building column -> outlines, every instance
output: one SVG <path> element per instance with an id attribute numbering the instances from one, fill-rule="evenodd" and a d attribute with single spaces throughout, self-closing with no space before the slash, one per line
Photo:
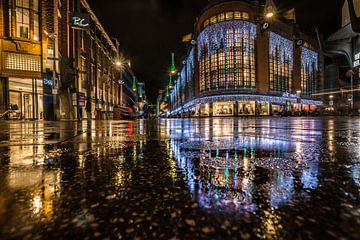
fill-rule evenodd
<path id="1" fill-rule="evenodd" d="M 262 32 L 259 25 L 258 25 L 257 30 L 257 40 L 256 63 L 257 61 L 256 68 L 256 87 L 257 91 L 261 92 L 265 92 L 264 93 L 269 91 L 269 33 L 267 32 Z"/>
<path id="2" fill-rule="evenodd" d="M 234 116 L 238 116 L 238 101 L 236 101 L 233 103 L 234 109 Z"/>
<path id="3" fill-rule="evenodd" d="M 213 110 L 214 112 L 213 103 L 212 101 L 210 104 L 209 102 L 209 116 L 212 117 L 214 116 Z"/>
<path id="4" fill-rule="evenodd" d="M 294 61 L 293 63 L 294 67 L 293 71 L 293 75 L 292 90 L 291 88 L 292 93 L 296 93 L 297 91 L 301 91 L 301 69 L 302 65 L 301 56 L 301 47 L 298 47 L 294 46 L 294 55 L 293 59 Z"/>

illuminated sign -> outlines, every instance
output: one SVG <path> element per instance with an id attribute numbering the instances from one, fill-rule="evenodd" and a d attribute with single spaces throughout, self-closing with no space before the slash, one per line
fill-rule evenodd
<path id="1" fill-rule="evenodd" d="M 88 14 L 80 13 L 74 13 L 70 14 L 70 24 L 72 28 L 79 29 L 85 29 L 85 30 L 89 28 L 90 24 L 90 18 Z"/>
<path id="2" fill-rule="evenodd" d="M 354 68 L 355 68 L 360 66 L 360 53 L 357 53 L 354 58 Z"/>

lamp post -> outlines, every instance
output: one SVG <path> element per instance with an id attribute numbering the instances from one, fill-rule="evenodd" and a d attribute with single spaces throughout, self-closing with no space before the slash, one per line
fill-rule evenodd
<path id="1" fill-rule="evenodd" d="M 297 99 L 298 103 L 300 106 L 300 111 L 301 113 L 303 109 L 302 108 L 301 92 L 301 90 L 299 90 L 295 93 L 297 93 Z"/>
<path id="2" fill-rule="evenodd" d="M 57 34 L 55 33 L 48 33 L 48 32 L 44 30 L 44 34 L 45 34 L 47 38 L 53 41 L 53 56 L 52 58 L 48 58 L 48 60 L 52 60 L 53 62 L 53 84 L 52 88 L 53 102 L 54 120 L 58 120 L 58 116 L 57 111 L 58 113 L 57 103 L 58 85 L 58 81 L 56 78 L 56 61 L 60 60 L 56 58 L 56 42 Z"/>
<path id="3" fill-rule="evenodd" d="M 350 70 L 348 70 L 346 74 L 348 78 L 349 76 L 351 80 L 351 95 L 350 95 L 348 100 L 350 103 L 350 108 L 349 110 L 351 114 L 353 112 L 354 104 L 354 85 L 353 87 L 354 77 L 355 73 L 354 72 L 351 68 Z"/>

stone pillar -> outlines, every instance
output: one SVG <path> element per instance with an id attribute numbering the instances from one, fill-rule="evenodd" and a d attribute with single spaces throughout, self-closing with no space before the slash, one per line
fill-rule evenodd
<path id="1" fill-rule="evenodd" d="M 256 88 L 258 92 L 267 93 L 269 90 L 269 33 L 267 32 L 262 32 L 259 25 L 257 28 L 257 38 L 256 42 L 257 46 L 256 57 L 257 66 L 256 73 Z"/>

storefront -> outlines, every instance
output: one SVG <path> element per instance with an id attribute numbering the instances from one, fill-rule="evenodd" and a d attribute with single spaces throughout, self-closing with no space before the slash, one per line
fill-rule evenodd
<path id="1" fill-rule="evenodd" d="M 6 104 L 5 99 L 6 97 L 5 93 L 6 95 L 5 88 L 5 79 L 1 78 L 0 79 L 0 114 L 4 112 L 5 110 L 6 112 Z"/>
<path id="2" fill-rule="evenodd" d="M 213 103 L 213 116 L 234 116 L 234 103 L 232 102 L 217 102 Z"/>
<path id="3" fill-rule="evenodd" d="M 256 106 L 256 102 L 254 101 L 239 101 L 238 104 L 238 115 L 241 116 L 251 116 L 255 115 Z"/>
<path id="4" fill-rule="evenodd" d="M 211 116 L 210 104 L 208 103 L 201 105 L 200 108 L 200 116 Z"/>
<path id="5" fill-rule="evenodd" d="M 37 119 L 41 120 L 44 119 L 43 94 L 43 84 L 42 80 L 32 79 L 13 78 L 9 78 L 9 105 L 16 106 L 19 110 L 21 119 Z"/>
<path id="6" fill-rule="evenodd" d="M 185 105 L 170 112 L 170 115 L 177 116 L 182 112 L 192 113 L 191 116 L 209 117 L 214 116 L 214 117 L 221 116 L 266 116 L 288 114 L 294 114 L 301 111 L 311 113 L 315 112 L 319 107 L 323 106 L 323 102 L 321 101 L 305 99 L 291 96 L 273 96 L 265 95 L 243 94 L 229 94 L 231 95 L 211 96 L 207 96 L 190 101 Z"/>

